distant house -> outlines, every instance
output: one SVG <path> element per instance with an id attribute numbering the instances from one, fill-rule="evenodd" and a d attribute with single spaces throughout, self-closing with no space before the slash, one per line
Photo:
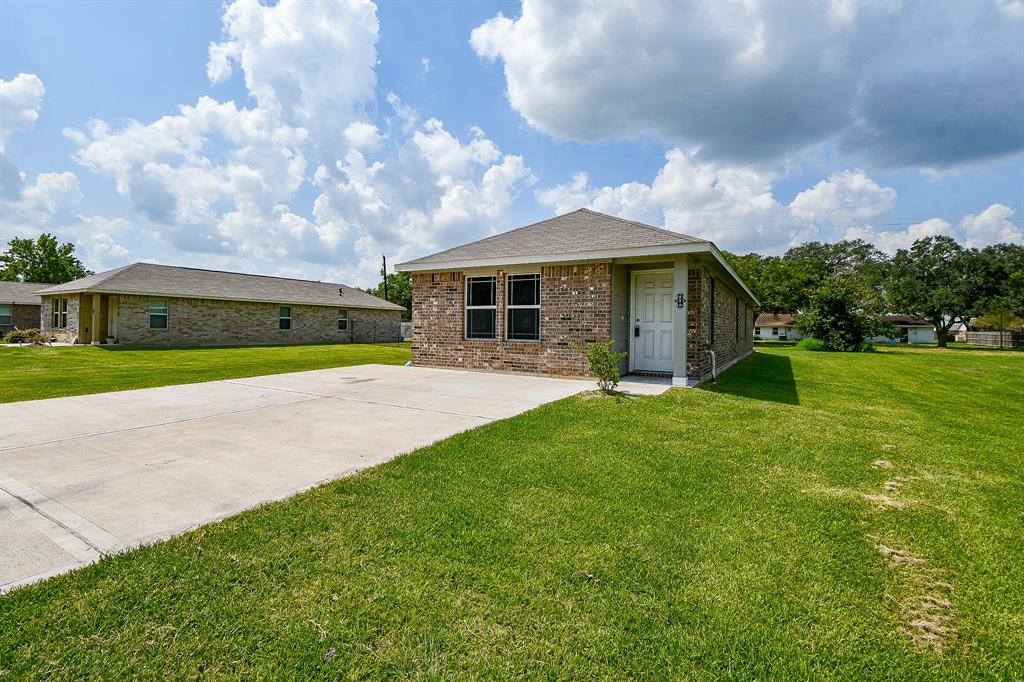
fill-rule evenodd
<path id="1" fill-rule="evenodd" d="M 48 284 L 14 282 L 0 281 L 0 337 L 15 328 L 21 329 L 40 328 L 40 314 L 41 300 L 38 291 L 52 286 Z"/>
<path id="2" fill-rule="evenodd" d="M 753 312 L 757 300 L 711 241 L 584 209 L 579 210 L 401 264 L 396 269 L 413 274 L 412 353 L 414 365 L 577 376 L 588 374 L 588 361 L 574 344 L 611 341 L 615 350 L 629 353 L 621 363 L 621 371 L 671 377 L 673 384 L 686 385 L 700 381 L 751 353 Z"/>
<path id="3" fill-rule="evenodd" d="M 801 333 L 796 329 L 794 317 L 790 314 L 770 313 L 761 313 L 756 319 L 754 325 L 755 336 L 764 340 L 799 340 L 803 338 Z"/>
<path id="4" fill-rule="evenodd" d="M 936 334 L 933 325 L 926 320 L 910 315 L 891 314 L 882 316 L 899 330 L 898 336 L 877 336 L 869 339 L 869 341 L 881 343 L 902 343 L 915 344 L 936 342 Z"/>
<path id="5" fill-rule="evenodd" d="M 137 263 L 55 286 L 40 288 L 42 329 L 59 340 L 88 344 L 114 343 L 132 345 L 226 345 L 398 341 L 403 307 L 342 284 L 141 263 Z"/>

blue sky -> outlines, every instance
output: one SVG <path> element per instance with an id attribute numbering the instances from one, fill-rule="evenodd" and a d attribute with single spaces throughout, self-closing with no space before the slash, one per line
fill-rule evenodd
<path id="1" fill-rule="evenodd" d="M 627 3 L 294 3 L 0 3 L 0 77 L 3 81 L 0 240 L 49 231 L 76 242 L 88 268 L 100 270 L 142 260 L 370 284 L 382 251 L 392 263 L 584 206 L 713 239 L 728 250 L 776 253 L 808 239 L 865 238 L 892 252 L 927 234 L 949 234 L 972 246 L 1024 238 L 1024 6 L 1019 0 L 971 3 L 691 4 Z"/>

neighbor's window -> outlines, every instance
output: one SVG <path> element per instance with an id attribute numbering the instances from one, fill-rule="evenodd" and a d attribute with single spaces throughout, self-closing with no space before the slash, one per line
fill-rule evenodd
<path id="1" fill-rule="evenodd" d="M 153 300 L 149 302 L 149 323 L 150 329 L 168 329 L 168 305 L 166 300 Z"/>
<path id="2" fill-rule="evenodd" d="M 496 339 L 496 276 L 488 277 L 466 277 L 466 339 Z"/>
<path id="3" fill-rule="evenodd" d="M 339 331 L 344 331 L 348 329 L 348 310 L 339 310 L 338 315 L 337 322 Z"/>
<path id="4" fill-rule="evenodd" d="M 0 326 L 13 326 L 13 305 L 0 305 Z"/>
<path id="5" fill-rule="evenodd" d="M 292 327 L 292 311 L 291 307 L 285 306 L 281 306 L 279 309 L 279 329 L 284 330 L 290 330 Z"/>
<path id="6" fill-rule="evenodd" d="M 54 298 L 52 304 L 52 327 L 57 328 L 67 328 L 68 306 L 68 299 L 64 298 Z"/>
<path id="7" fill-rule="evenodd" d="M 772 330 L 772 335 L 774 336 L 778 336 L 779 334 L 779 328 L 777 327 L 773 327 Z"/>
<path id="8" fill-rule="evenodd" d="M 539 340 L 540 312 L 540 275 L 536 274 L 508 275 L 507 304 L 507 339 L 512 340 Z"/>
<path id="9" fill-rule="evenodd" d="M 713 343 L 715 340 L 715 312 L 716 282 L 715 278 L 710 278 L 710 325 L 709 342 Z"/>

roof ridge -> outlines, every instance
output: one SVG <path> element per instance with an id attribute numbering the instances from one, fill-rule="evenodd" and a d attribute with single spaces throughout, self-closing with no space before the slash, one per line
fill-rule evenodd
<path id="1" fill-rule="evenodd" d="M 698 241 L 703 242 L 707 240 L 690 235 L 663 228 L 658 227 L 637 221 L 623 218 L 614 215 L 608 214 L 583 207 L 574 212 L 585 212 L 644 228 L 678 237 L 681 237 Z"/>

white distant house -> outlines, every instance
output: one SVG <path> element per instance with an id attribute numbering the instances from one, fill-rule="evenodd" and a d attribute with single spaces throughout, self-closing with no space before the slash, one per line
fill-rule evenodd
<path id="1" fill-rule="evenodd" d="M 868 339 L 873 342 L 884 343 L 899 343 L 918 344 L 933 343 L 937 340 L 934 326 L 926 320 L 909 315 L 890 314 L 883 317 L 895 326 L 900 333 L 896 336 L 878 336 Z"/>
<path id="2" fill-rule="evenodd" d="M 799 340 L 804 337 L 796 328 L 793 316 L 789 314 L 769 313 L 763 313 L 756 318 L 754 328 L 755 337 L 765 340 Z"/>

